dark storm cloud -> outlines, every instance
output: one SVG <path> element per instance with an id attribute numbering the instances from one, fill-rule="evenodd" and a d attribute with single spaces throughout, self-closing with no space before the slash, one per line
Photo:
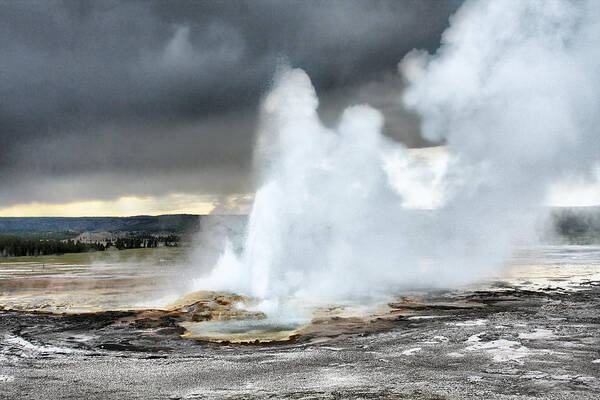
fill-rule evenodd
<path id="1" fill-rule="evenodd" d="M 248 173 L 257 104 L 278 64 L 283 62 L 306 69 L 323 98 L 323 115 L 331 115 L 345 103 L 368 101 L 388 112 L 388 134 L 412 144 L 419 144 L 414 117 L 395 112 L 397 106 L 390 88 L 400 84 L 390 75 L 403 55 L 413 48 L 435 49 L 450 15 L 460 2 L 420 1 L 230 1 L 226 2 L 174 1 L 139 2 L 85 1 L 44 2 L 0 1 L 0 137 L 3 149 L 0 158 L 0 206 L 21 202 L 53 200 L 53 196 L 37 188 L 50 181 L 70 182 L 71 186 L 63 201 L 101 196 L 101 177 L 120 176 L 118 188 L 105 191 L 107 197 L 143 193 L 140 185 L 155 193 L 166 190 L 184 190 L 217 193 L 249 190 Z M 160 176 L 191 176 L 197 172 L 199 178 L 161 185 L 154 182 Z M 127 176 L 138 180 L 128 184 Z"/>

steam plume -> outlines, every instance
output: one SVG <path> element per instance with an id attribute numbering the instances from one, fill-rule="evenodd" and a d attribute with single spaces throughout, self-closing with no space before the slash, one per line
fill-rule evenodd
<path id="1" fill-rule="evenodd" d="M 423 135 L 430 140 L 444 140 L 449 155 L 448 167 L 443 178 L 417 161 L 401 144 L 389 142 L 381 133 L 383 115 L 365 104 L 345 109 L 336 129 L 326 129 L 317 115 L 318 99 L 308 76 L 300 69 L 282 69 L 276 78 L 272 90 L 263 102 L 261 137 L 256 150 L 262 183 L 256 194 L 243 251 L 239 255 L 228 245 L 209 277 L 199 281 L 198 285 L 237 291 L 265 299 L 295 296 L 332 300 L 366 296 L 379 297 L 408 286 L 446 286 L 473 280 L 504 264 L 516 240 L 528 236 L 551 183 L 568 174 L 586 174 L 598 159 L 600 115 L 600 3 L 593 1 L 520 1 L 466 2 L 453 18 L 435 56 L 414 50 L 399 65 L 408 85 L 402 100 L 422 117 Z M 431 211 L 406 209 L 410 185 L 397 185 L 398 177 L 411 177 L 421 188 L 443 187 L 443 198 Z M 405 169 L 391 173 L 390 160 Z"/>

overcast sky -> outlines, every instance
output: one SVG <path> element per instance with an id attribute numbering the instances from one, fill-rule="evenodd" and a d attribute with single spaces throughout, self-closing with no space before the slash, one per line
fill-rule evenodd
<path id="1" fill-rule="evenodd" d="M 382 110 L 387 116 L 386 134 L 415 148 L 426 145 L 419 137 L 417 119 L 400 109 L 398 98 L 402 84 L 396 73 L 398 61 L 412 48 L 435 50 L 451 15 L 461 1 L 214 1 L 0 1 L 0 130 L 2 149 L 0 156 L 0 209 L 27 203 L 67 203 L 77 201 L 115 201 L 126 196 L 171 198 L 173 193 L 193 194 L 207 198 L 248 198 L 242 195 L 252 191 L 251 160 L 257 108 L 279 63 L 305 69 L 315 84 L 321 100 L 321 113 L 326 123 L 334 124 L 339 110 L 350 104 L 367 102 Z"/>

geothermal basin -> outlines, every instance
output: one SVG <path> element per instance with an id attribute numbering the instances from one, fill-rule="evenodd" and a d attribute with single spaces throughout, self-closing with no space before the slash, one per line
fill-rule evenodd
<path id="1" fill-rule="evenodd" d="M 160 255 L 126 250 L 121 258 L 101 260 L 62 256 L 31 259 L 4 259 L 0 266 L 0 398 L 31 397 L 40 398 L 75 397 L 130 398 L 250 398 L 275 396 L 279 398 L 487 398 L 491 399 L 532 398 L 589 399 L 600 394 L 600 322 L 597 315 L 600 289 L 600 246 L 542 246 L 521 251 L 506 269 L 487 281 L 452 290 L 439 288 L 401 291 L 387 302 L 366 306 L 350 302 L 343 304 L 296 304 L 297 316 L 269 315 L 256 309 L 253 300 L 233 293 L 200 292 L 186 293 L 177 283 L 185 272 L 182 249 L 170 249 Z"/>

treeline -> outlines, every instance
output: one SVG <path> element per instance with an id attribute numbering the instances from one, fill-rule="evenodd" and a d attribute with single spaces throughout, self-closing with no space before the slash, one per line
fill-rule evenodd
<path id="1" fill-rule="evenodd" d="M 174 235 L 168 235 L 157 237 L 149 236 L 118 238 L 115 240 L 108 240 L 106 244 L 98 242 L 88 243 L 79 241 L 69 240 L 38 239 L 24 238 L 16 236 L 0 236 L 0 256 L 5 257 L 34 256 L 95 251 L 103 251 L 112 247 L 121 250 L 127 249 L 154 248 L 161 246 L 172 247 L 177 247 L 181 237 Z"/>
<path id="2" fill-rule="evenodd" d="M 177 247 L 180 240 L 180 237 L 176 235 L 169 235 L 160 237 L 148 236 L 125 238 L 119 238 L 113 241 L 109 240 L 106 244 L 106 248 L 114 247 L 120 250 L 126 249 L 149 248 L 155 248 L 160 246 L 158 245 L 163 245 L 167 247 Z"/>
<path id="3" fill-rule="evenodd" d="M 22 238 L 13 236 L 0 237 L 0 255 L 4 257 L 33 256 L 69 253 L 78 253 L 92 251 L 105 251 L 105 245 L 97 242 L 93 243 L 83 243 L 79 241 L 68 240 L 66 241 L 55 240 L 33 239 Z"/>

